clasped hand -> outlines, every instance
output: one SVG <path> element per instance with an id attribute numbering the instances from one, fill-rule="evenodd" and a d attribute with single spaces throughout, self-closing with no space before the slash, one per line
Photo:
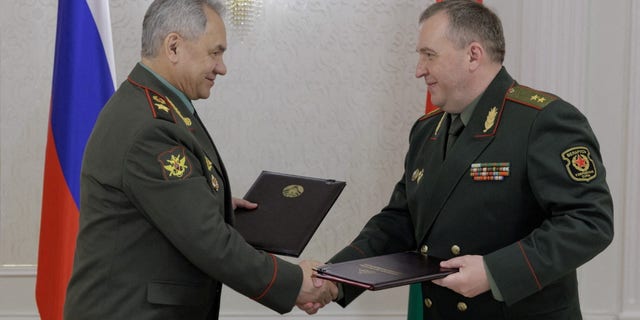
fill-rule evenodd
<path id="1" fill-rule="evenodd" d="M 338 295 L 338 289 L 336 285 L 330 281 L 326 281 L 315 276 L 313 268 L 322 264 L 318 262 L 305 260 L 299 263 L 299 265 L 302 269 L 303 273 L 303 282 L 296 303 L 299 308 L 309 314 L 315 314 L 318 310 L 336 299 Z"/>
<path id="2" fill-rule="evenodd" d="M 303 282 L 295 304 L 302 310 L 310 314 L 315 314 L 318 310 L 337 298 L 338 294 L 338 288 L 334 283 L 315 277 L 313 268 L 322 264 L 316 261 L 305 260 L 298 263 L 303 272 Z M 242 199 L 236 198 L 232 198 L 233 211 L 239 208 L 252 210 L 257 208 L 258 204 Z"/>

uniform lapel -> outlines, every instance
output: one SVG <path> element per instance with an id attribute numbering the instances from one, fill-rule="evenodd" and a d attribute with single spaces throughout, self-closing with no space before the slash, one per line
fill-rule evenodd
<path id="1" fill-rule="evenodd" d="M 196 120 L 196 125 L 190 131 L 195 135 L 197 139 L 200 143 L 208 157 L 212 160 L 214 167 L 216 171 L 223 179 L 227 180 L 225 168 L 220 158 L 216 147 L 212 139 L 203 123 L 199 117 L 196 112 L 193 116 Z"/>
<path id="2" fill-rule="evenodd" d="M 206 128 L 200 118 L 197 114 L 197 112 L 194 112 L 194 116 L 197 121 L 196 135 L 201 134 L 205 135 L 209 143 L 205 143 L 206 147 L 204 148 L 206 152 L 208 157 L 212 157 L 213 165 L 215 169 L 223 180 L 225 186 L 224 191 L 225 203 L 231 204 L 231 191 L 229 181 L 226 170 L 217 150 L 216 146 Z M 232 206 L 228 205 L 225 214 L 225 220 L 233 226 L 234 221 L 233 210 L 231 210 Z"/>
<path id="3" fill-rule="evenodd" d="M 424 166 L 424 173 L 425 177 L 424 182 L 420 183 L 418 188 L 425 189 L 418 192 L 421 194 L 430 195 L 438 188 L 434 178 L 439 175 L 442 169 L 445 153 L 447 132 L 449 128 L 449 124 L 447 121 L 447 113 L 442 113 L 439 118 L 435 128 L 428 138 L 417 152 L 417 167 Z M 424 215 L 418 214 L 418 224 L 424 217 Z M 422 212 L 422 208 L 416 206 L 417 212 Z M 419 202 L 415 204 L 417 205 L 423 204 Z"/>
<path id="4" fill-rule="evenodd" d="M 467 125 L 458 138 L 455 144 L 446 155 L 446 160 L 442 161 L 442 154 L 438 152 L 424 156 L 430 158 L 428 165 L 429 171 L 437 174 L 428 181 L 425 205 L 418 213 L 416 231 L 416 239 L 423 240 L 431 226 L 445 206 L 449 197 L 461 180 L 468 174 L 470 166 L 482 153 L 493 140 L 498 127 L 504 106 L 504 98 L 509 88 L 513 85 L 514 81 L 503 68 L 487 89 L 478 103 Z M 440 139 L 437 150 L 442 151 L 446 143 L 445 139 Z"/>

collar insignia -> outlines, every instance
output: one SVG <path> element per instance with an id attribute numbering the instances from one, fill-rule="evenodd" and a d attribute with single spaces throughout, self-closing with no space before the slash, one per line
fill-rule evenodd
<path id="1" fill-rule="evenodd" d="M 487 132 L 494 126 L 496 117 L 498 113 L 497 108 L 498 107 L 495 107 L 491 108 L 484 123 L 484 128 L 483 133 L 485 133 Z"/>

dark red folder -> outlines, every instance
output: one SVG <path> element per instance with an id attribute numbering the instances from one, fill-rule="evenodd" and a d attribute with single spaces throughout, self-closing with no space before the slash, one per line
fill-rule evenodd
<path id="1" fill-rule="evenodd" d="M 440 268 L 441 259 L 410 251 L 343 262 L 323 265 L 316 268 L 318 277 L 364 288 L 370 290 L 379 290 L 442 278 L 459 270 L 456 269 Z"/>

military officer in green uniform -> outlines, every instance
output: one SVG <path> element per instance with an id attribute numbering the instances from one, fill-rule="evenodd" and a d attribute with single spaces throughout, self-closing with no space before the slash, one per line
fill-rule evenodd
<path id="1" fill-rule="evenodd" d="M 425 254 L 447 259 L 441 266 L 459 268 L 459 272 L 438 280 L 422 283 L 424 319 L 581 319 L 576 269 L 607 247 L 613 236 L 613 208 L 598 143 L 586 119 L 576 108 L 556 96 L 523 86 L 513 79 L 502 65 L 505 52 L 505 43 L 500 20 L 492 11 L 474 1 L 447 0 L 432 5 L 421 14 L 417 50 L 420 54 L 415 77 L 424 78 L 433 102 L 441 108 L 417 120 L 410 132 L 410 145 L 404 164 L 405 173 L 396 185 L 388 205 L 368 222 L 354 241 L 330 260 L 335 262 L 408 250 L 418 250 Z M 343 285 L 338 300 L 344 306 L 353 300 L 362 290 Z"/>
<path id="2" fill-rule="evenodd" d="M 228 177 L 218 151 L 193 107 L 191 100 L 208 98 L 217 76 L 227 73 L 222 58 L 227 45 L 225 28 L 221 16 L 222 5 L 211 0 L 155 0 L 149 8 L 143 21 L 142 58 L 101 112 L 86 148 L 82 166 L 80 222 L 73 272 L 67 292 L 64 316 L 67 320 L 103 319 L 217 319 L 222 283 L 279 313 L 289 312 L 296 303 L 313 303 L 317 308 L 331 301 L 337 295 L 326 287 L 316 288 L 311 278 L 313 263 L 304 261 L 299 266 L 253 248 L 233 229 L 233 210 L 236 205 L 252 208 L 256 205 L 232 199 Z"/>

